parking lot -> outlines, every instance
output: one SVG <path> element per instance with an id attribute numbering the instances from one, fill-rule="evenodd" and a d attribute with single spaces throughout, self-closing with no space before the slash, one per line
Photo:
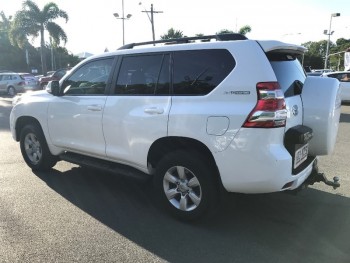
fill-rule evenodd
<path id="1" fill-rule="evenodd" d="M 59 162 L 50 173 L 33 173 L 25 164 L 20 153 L 19 144 L 13 141 L 9 129 L 9 115 L 11 108 L 11 99 L 0 95 L 0 140 L 1 144 L 0 167 L 0 262 L 254 262 L 333 262 L 350 262 L 350 171 L 349 167 L 350 145 L 350 105 L 343 105 L 337 142 L 334 153 L 330 156 L 321 157 L 319 163 L 320 171 L 326 173 L 330 180 L 334 175 L 340 177 L 341 187 L 335 190 L 323 184 L 318 184 L 308 188 L 295 195 L 283 193 L 256 195 L 228 194 L 215 216 L 193 223 L 182 223 L 168 216 L 153 206 L 152 189 L 148 184 L 140 183 L 72 165 L 65 162 Z"/>

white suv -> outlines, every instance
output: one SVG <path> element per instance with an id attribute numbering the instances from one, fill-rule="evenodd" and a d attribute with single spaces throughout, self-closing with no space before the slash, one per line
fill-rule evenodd
<path id="1" fill-rule="evenodd" d="M 326 181 L 316 169 L 317 156 L 330 154 L 334 147 L 337 134 L 340 112 L 339 83 L 336 79 L 311 77 L 307 78 L 297 58 L 306 50 L 302 47 L 275 41 L 261 41 L 249 40 L 238 34 L 169 40 L 165 45 L 152 46 L 166 41 L 147 42 L 127 45 L 114 52 L 106 53 L 86 59 L 76 66 L 60 82 L 54 81 L 49 84 L 47 90 L 24 95 L 15 100 L 10 119 L 13 138 L 19 142 L 24 159 L 33 170 L 43 170 L 52 168 L 58 160 L 96 167 L 117 174 L 140 178 L 152 178 L 158 199 L 163 208 L 181 219 L 195 219 L 216 205 L 221 190 L 243 193 L 264 193 L 296 189 L 306 182 L 324 181 L 336 187 L 339 183 Z"/>

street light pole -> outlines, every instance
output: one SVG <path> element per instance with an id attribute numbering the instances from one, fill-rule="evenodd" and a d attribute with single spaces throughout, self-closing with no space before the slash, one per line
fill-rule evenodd
<path id="1" fill-rule="evenodd" d="M 123 46 L 125 43 L 125 26 L 124 21 L 130 19 L 131 15 L 132 16 L 131 14 L 127 14 L 126 18 L 124 15 L 124 0 L 122 0 L 122 18 L 121 16 L 120 18 L 118 13 L 115 13 L 113 14 L 115 18 L 123 20 L 122 21 L 122 28 L 123 42 Z"/>
<path id="2" fill-rule="evenodd" d="M 328 39 L 327 43 L 326 54 L 325 58 L 324 69 L 328 69 L 327 68 L 328 65 L 327 65 L 329 54 L 330 38 L 330 37 L 334 32 L 335 31 L 331 31 L 332 18 L 335 17 L 339 17 L 340 15 L 340 13 L 332 13 L 330 19 L 330 23 L 328 33 L 327 30 L 324 30 L 324 34 L 328 35 Z"/>

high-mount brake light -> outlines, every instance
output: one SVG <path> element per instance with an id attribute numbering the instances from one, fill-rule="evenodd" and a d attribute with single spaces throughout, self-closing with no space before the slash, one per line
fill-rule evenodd
<path id="1" fill-rule="evenodd" d="M 257 103 L 255 107 L 249 115 L 246 121 L 243 126 L 247 128 L 269 128 L 284 127 L 286 123 L 287 115 L 287 111 L 283 91 L 281 90 L 278 82 L 261 82 L 256 85 L 257 91 L 258 99 Z"/>

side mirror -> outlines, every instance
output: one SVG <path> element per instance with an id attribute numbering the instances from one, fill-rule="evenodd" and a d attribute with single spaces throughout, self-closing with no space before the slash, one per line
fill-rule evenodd
<path id="1" fill-rule="evenodd" d="M 60 94 L 60 90 L 59 81 L 54 80 L 52 81 L 51 81 L 47 84 L 46 89 L 47 92 L 55 96 L 59 96 Z"/>

